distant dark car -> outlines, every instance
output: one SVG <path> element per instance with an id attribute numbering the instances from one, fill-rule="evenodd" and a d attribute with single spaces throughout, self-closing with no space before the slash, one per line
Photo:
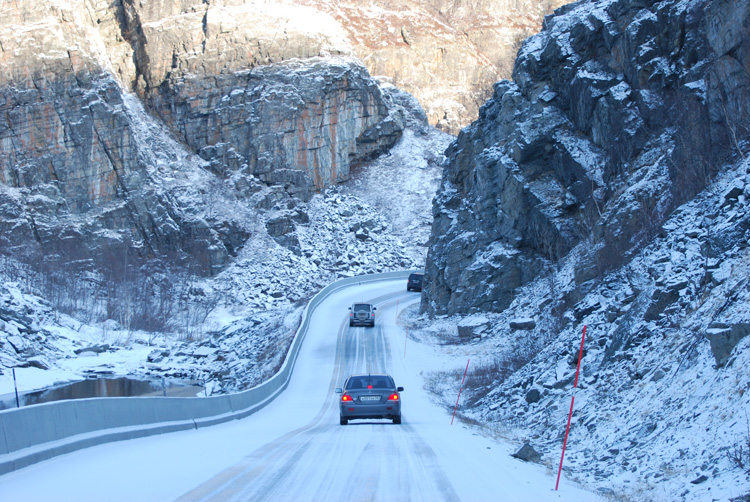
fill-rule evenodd
<path id="1" fill-rule="evenodd" d="M 409 277 L 407 283 L 407 291 L 422 291 L 422 287 L 424 275 L 423 273 L 412 273 Z"/>
<path id="2" fill-rule="evenodd" d="M 374 327 L 375 323 L 375 313 L 376 307 L 367 303 L 355 303 L 348 309 L 350 310 L 349 321 L 349 326 L 367 326 Z"/>
<path id="3" fill-rule="evenodd" d="M 340 425 L 347 425 L 349 420 L 358 419 L 391 419 L 394 424 L 401 424 L 401 398 L 399 393 L 404 391 L 403 387 L 396 387 L 392 377 L 384 374 L 372 374 L 370 375 L 353 375 L 347 378 L 342 388 L 336 388 L 335 392 L 342 395 L 339 402 L 340 408 Z"/>

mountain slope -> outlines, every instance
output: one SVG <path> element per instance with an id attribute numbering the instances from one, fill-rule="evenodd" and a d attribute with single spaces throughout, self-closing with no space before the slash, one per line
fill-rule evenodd
<path id="1" fill-rule="evenodd" d="M 507 307 L 514 291 L 587 238 L 591 253 L 577 265 L 577 283 L 582 283 L 623 262 L 647 242 L 676 206 L 692 198 L 732 156 L 741 153 L 739 142 L 747 139 L 750 116 L 748 109 L 746 18 L 748 8 L 729 2 L 647 2 L 650 6 L 620 2 L 585 2 L 567 6 L 546 21 L 545 30 L 525 42 L 514 69 L 514 81 L 496 83 L 494 97 L 483 106 L 479 120 L 463 131 L 448 151 L 449 165 L 437 200 L 424 309 L 436 314 Z M 719 33 L 736 33 L 732 44 L 719 39 Z M 722 9 L 735 8 L 735 16 L 727 16 Z"/>
<path id="2" fill-rule="evenodd" d="M 100 2 L 56 2 L 52 4 L 2 3 L 0 33 L 5 71 L 0 80 L 4 121 L 0 129 L 0 205 L 2 213 L 0 252 L 35 265 L 40 273 L 94 271 L 119 281 L 126 277 L 147 277 L 156 269 L 176 268 L 202 277 L 214 275 L 229 266 L 253 234 L 270 235 L 264 226 L 255 225 L 263 213 L 284 198 L 291 204 L 308 201 L 314 191 L 348 179 L 351 166 L 372 158 L 395 144 L 403 130 L 404 112 L 355 59 L 347 56 L 346 45 L 321 21 L 312 32 L 299 12 L 271 9 L 267 16 L 245 23 L 254 10 L 233 4 Z M 274 37 L 283 19 L 305 22 L 282 43 Z M 270 233 L 282 238 L 286 232 L 272 221 Z M 247 44 L 259 45 L 261 49 L 246 51 Z"/>
<path id="3" fill-rule="evenodd" d="M 482 107 L 479 120 L 463 131 L 447 151 L 448 164 L 436 198 L 421 315 L 412 318 L 414 334 L 472 355 L 473 370 L 467 378 L 465 416 L 486 426 L 487 430 L 533 444 L 549 467 L 557 469 L 584 325 L 587 337 L 566 460 L 569 474 L 616 497 L 652 500 L 699 500 L 746 495 L 750 490 L 747 474 L 748 342 L 748 196 L 750 36 L 750 10 L 746 3 L 727 1 L 611 1 L 571 3 L 546 19 L 542 32 L 523 43 L 511 82 L 497 82 L 494 96 Z M 434 376 L 436 393 L 445 394 L 441 381 L 451 374 Z"/>

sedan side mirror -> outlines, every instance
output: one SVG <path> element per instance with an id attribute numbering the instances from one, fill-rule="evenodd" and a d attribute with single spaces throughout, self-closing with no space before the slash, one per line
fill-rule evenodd
<path id="1" fill-rule="evenodd" d="M 343 388 L 335 388 L 335 393 L 339 394 L 343 392 L 342 389 Z"/>
<path id="2" fill-rule="evenodd" d="M 397 390 L 398 392 L 402 392 L 404 391 L 404 387 L 399 386 L 398 388 L 397 386 Z"/>

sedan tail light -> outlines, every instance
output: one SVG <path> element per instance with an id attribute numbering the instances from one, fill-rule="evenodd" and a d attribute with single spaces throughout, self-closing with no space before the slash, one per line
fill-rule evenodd
<path id="1" fill-rule="evenodd" d="M 349 402 L 353 401 L 353 399 L 350 395 L 346 394 L 343 394 L 341 398 L 341 401 L 344 402 Z"/>
<path id="2" fill-rule="evenodd" d="M 388 397 L 388 401 L 398 401 L 400 398 L 398 393 L 393 393 Z"/>

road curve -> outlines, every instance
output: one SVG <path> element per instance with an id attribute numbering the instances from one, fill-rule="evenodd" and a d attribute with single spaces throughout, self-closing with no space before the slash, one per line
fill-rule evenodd
<path id="1" fill-rule="evenodd" d="M 294 415 L 301 405 L 317 411 L 309 421 L 259 447 L 239 463 L 227 469 L 180 497 L 179 501 L 222 501 L 377 500 L 460 500 L 446 478 L 435 453 L 409 422 L 408 406 L 404 404 L 403 423 L 395 426 L 387 420 L 352 421 L 348 426 L 338 425 L 338 396 L 332 392 L 350 373 L 394 373 L 394 343 L 396 308 L 418 300 L 418 294 L 405 292 L 404 280 L 358 288 L 356 298 L 349 292 L 337 295 L 316 311 L 289 388 L 277 400 L 275 414 Z M 378 308 L 375 328 L 349 327 L 347 321 L 348 305 L 354 301 L 373 303 Z M 327 391 L 318 403 L 310 398 L 318 389 L 310 389 L 311 384 L 323 388 Z M 408 404 L 409 389 L 402 395 Z"/>
<path id="2" fill-rule="evenodd" d="M 560 492 L 553 491 L 555 478 L 543 466 L 516 461 L 509 454 L 519 447 L 487 439 L 463 424 L 452 425 L 450 412 L 433 405 L 423 388 L 423 369 L 464 367 L 466 354 L 458 354 L 455 361 L 446 360 L 445 355 L 436 358 L 432 348 L 408 340 L 397 322 L 398 312 L 419 301 L 419 293 L 407 293 L 404 279 L 353 285 L 332 294 L 315 309 L 288 387 L 273 402 L 249 417 L 209 427 L 101 445 L 47 460 L 0 477 L 3 501 L 170 501 L 455 501 L 602 500 L 565 482 Z M 352 421 L 347 426 L 340 426 L 335 390 L 351 372 L 388 371 L 405 390 L 402 394 L 402 424 L 396 425 L 387 420 Z M 375 328 L 348 327 L 348 308 L 354 301 L 375 303 L 378 308 Z"/>

